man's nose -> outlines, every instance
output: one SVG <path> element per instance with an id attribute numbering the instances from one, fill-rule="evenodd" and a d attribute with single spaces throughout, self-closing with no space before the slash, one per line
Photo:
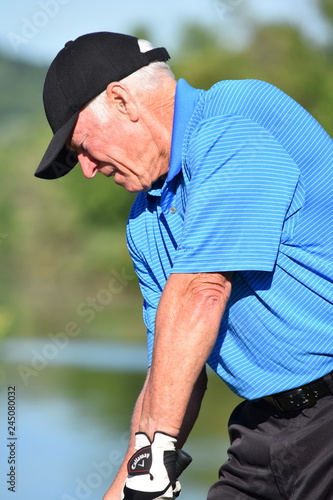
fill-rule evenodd
<path id="1" fill-rule="evenodd" d="M 81 167 L 83 173 L 85 177 L 90 179 L 94 177 L 98 171 L 98 162 L 95 161 L 90 158 L 86 154 L 80 153 L 76 156 L 78 156 L 78 160 Z"/>

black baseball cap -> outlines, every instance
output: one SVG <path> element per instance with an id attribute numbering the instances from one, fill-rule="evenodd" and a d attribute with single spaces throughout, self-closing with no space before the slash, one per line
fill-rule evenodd
<path id="1" fill-rule="evenodd" d="M 158 61 L 167 61 L 170 57 L 166 49 L 162 47 L 153 49 L 141 53 L 137 37 L 128 35 L 108 32 L 97 32 L 81 36 L 75 40 L 67 42 L 64 48 L 60 51 L 51 64 L 46 76 L 43 92 L 43 99 L 46 116 L 54 135 L 34 175 L 39 178 L 50 179 L 55 179 L 66 175 L 78 162 L 77 155 L 64 144 L 74 127 L 81 109 L 100 93 L 104 91 L 109 83 L 123 79 L 143 67 Z"/>

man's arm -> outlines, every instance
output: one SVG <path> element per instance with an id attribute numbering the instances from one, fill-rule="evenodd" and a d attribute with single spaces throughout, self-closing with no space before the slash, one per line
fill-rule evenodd
<path id="1" fill-rule="evenodd" d="M 127 463 L 129 459 L 133 454 L 135 450 L 134 448 L 135 440 L 135 434 L 138 430 L 139 426 L 139 422 L 141 417 L 142 404 L 150 373 L 150 370 L 148 370 L 146 379 L 142 390 L 136 402 L 133 413 L 131 425 L 130 439 L 127 451 L 121 466 L 112 484 L 108 490 L 102 500 L 120 500 L 122 492 L 127 475 Z"/>
<path id="2" fill-rule="evenodd" d="M 199 376 L 194 386 L 179 433 L 177 439 L 177 448 L 181 449 L 184 445 L 198 417 L 204 395 L 207 388 L 207 379 L 206 368 L 204 367 Z"/>
<path id="3" fill-rule="evenodd" d="M 197 273 L 195 274 L 171 274 L 163 291 L 157 312 L 153 358 L 150 375 L 144 395 L 139 426 L 139 430 L 147 434 L 152 441 L 155 431 L 162 431 L 176 437 L 180 434 L 182 425 L 194 386 L 216 341 L 221 321 L 231 290 L 231 273 Z"/>
<path id="4" fill-rule="evenodd" d="M 139 423 L 141 415 L 142 403 L 149 378 L 150 370 L 148 372 L 145 383 L 136 403 L 133 414 L 132 420 L 130 441 L 126 455 L 117 475 L 110 488 L 106 493 L 103 500 L 120 500 L 122 492 L 127 475 L 127 462 L 134 452 L 135 432 L 137 432 L 139 428 Z M 200 374 L 192 392 L 188 406 L 181 428 L 178 439 L 178 447 L 182 447 L 186 440 L 198 416 L 201 404 L 207 385 L 207 377 L 205 367 Z"/>

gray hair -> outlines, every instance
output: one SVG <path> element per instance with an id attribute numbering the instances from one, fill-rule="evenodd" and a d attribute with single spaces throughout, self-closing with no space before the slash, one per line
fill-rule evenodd
<path id="1" fill-rule="evenodd" d="M 168 77 L 176 80 L 168 64 L 164 62 L 155 62 L 143 67 L 121 80 L 123 82 L 130 87 L 133 92 L 148 92 L 156 90 L 162 85 L 164 80 Z M 105 123 L 108 119 L 109 115 L 109 108 L 106 96 L 106 91 L 104 91 L 89 102 L 87 106 L 101 123 Z M 146 52 L 154 48 L 149 41 L 139 39 L 138 42 L 141 52 Z"/>

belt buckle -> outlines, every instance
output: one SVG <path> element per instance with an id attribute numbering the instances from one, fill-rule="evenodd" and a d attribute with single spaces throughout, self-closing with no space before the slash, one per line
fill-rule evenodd
<path id="1" fill-rule="evenodd" d="M 283 392 L 277 395 L 273 395 L 274 400 L 277 407 L 282 410 L 285 411 L 300 410 L 311 407 L 315 405 L 317 401 L 316 394 L 309 386 L 305 385 L 290 391 Z"/>

